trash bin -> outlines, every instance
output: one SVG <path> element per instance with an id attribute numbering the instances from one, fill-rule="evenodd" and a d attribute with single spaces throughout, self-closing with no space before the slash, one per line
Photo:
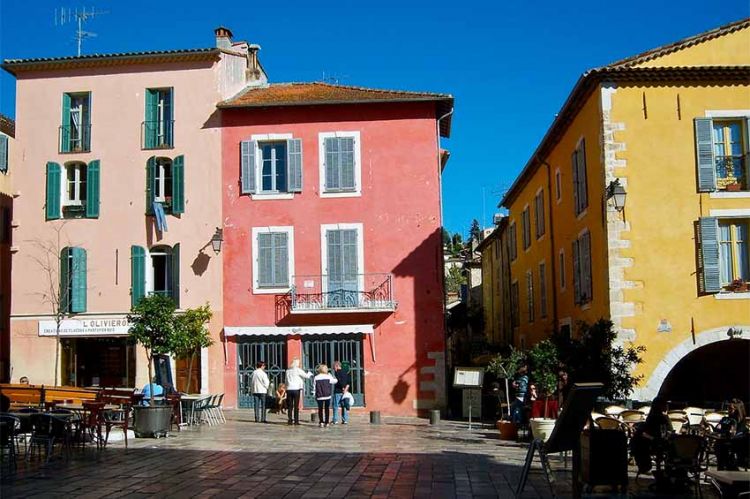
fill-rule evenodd
<path id="1" fill-rule="evenodd" d="M 371 411 L 370 414 L 370 423 L 373 424 L 381 424 L 381 415 L 380 411 Z"/>

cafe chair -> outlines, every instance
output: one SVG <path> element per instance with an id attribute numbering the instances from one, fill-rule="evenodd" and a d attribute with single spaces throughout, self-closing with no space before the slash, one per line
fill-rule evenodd
<path id="1" fill-rule="evenodd" d="M 42 413 L 37 413 L 30 416 L 32 427 L 32 433 L 29 445 L 29 449 L 26 456 L 28 462 L 34 455 L 34 450 L 37 449 L 40 458 L 42 448 L 45 447 L 45 463 L 50 461 L 54 448 L 56 442 L 62 442 L 62 450 L 69 451 L 69 442 L 68 421 L 52 414 Z"/>
<path id="2" fill-rule="evenodd" d="M 604 411 L 606 416 L 614 417 L 618 417 L 622 412 L 626 410 L 626 408 L 621 406 L 615 405 L 611 405 L 607 407 L 606 407 Z"/>
<path id="3" fill-rule="evenodd" d="M 114 428 L 122 428 L 126 450 L 128 446 L 128 432 L 130 424 L 132 404 L 127 403 L 123 403 L 119 409 L 108 410 L 104 412 L 103 420 L 105 428 L 103 447 L 106 448 L 111 430 Z"/>
<path id="4" fill-rule="evenodd" d="M 102 448 L 104 440 L 101 427 L 105 425 L 104 416 L 104 402 L 83 402 L 83 415 L 80 424 L 84 441 L 89 438 L 96 443 L 98 449 Z"/>
<path id="5" fill-rule="evenodd" d="M 684 413 L 675 413 L 669 412 L 668 417 L 673 431 L 678 434 L 682 432 L 683 428 L 685 428 L 688 423 L 688 420 Z"/>
<path id="6" fill-rule="evenodd" d="M 708 467 L 704 464 L 705 450 L 704 440 L 699 435 L 677 435 L 669 440 L 664 467 L 666 474 L 676 480 L 685 477 L 693 482 L 696 490 L 696 495 L 702 498 L 702 493 L 700 485 L 700 475 L 706 471 Z"/>
<path id="7" fill-rule="evenodd" d="M 20 421 L 19 419 L 9 415 L 0 415 L 0 462 L 4 461 L 4 456 L 7 450 L 9 461 L 9 470 L 17 468 L 17 453 L 18 447 L 17 436 L 17 432 L 20 427 Z"/>
<path id="8" fill-rule="evenodd" d="M 644 413 L 639 410 L 626 410 L 621 412 L 619 416 L 621 420 L 625 423 L 629 424 L 633 424 L 645 421 L 646 417 L 645 413 Z"/>
<path id="9" fill-rule="evenodd" d="M 626 429 L 621 421 L 617 419 L 612 417 L 605 416 L 599 418 L 594 421 L 600 429 L 607 430 L 617 430 L 626 431 Z"/>

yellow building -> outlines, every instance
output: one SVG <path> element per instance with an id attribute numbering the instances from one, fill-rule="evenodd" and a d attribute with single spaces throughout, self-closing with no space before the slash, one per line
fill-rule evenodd
<path id="1" fill-rule="evenodd" d="M 716 400 L 732 396 L 748 397 L 750 345 L 750 333 L 750 192 L 749 177 L 750 125 L 750 19 L 746 19 L 585 73 L 578 81 L 559 114 L 501 204 L 509 210 L 510 297 L 516 346 L 531 345 L 557 330 L 575 335 L 577 321 L 593 322 L 602 317 L 613 320 L 620 341 L 646 345 L 645 362 L 636 371 L 645 377 L 633 398 L 648 399 L 661 392 L 674 399 Z M 626 194 L 624 208 L 615 205 L 615 191 Z"/>
<path id="2" fill-rule="evenodd" d="M 9 354 L 10 302 L 11 295 L 10 288 L 12 217 L 12 196 L 11 174 L 15 160 L 15 149 L 13 144 L 15 135 L 15 123 L 13 119 L 0 114 L 0 382 L 9 381 Z"/>
<path id="3" fill-rule="evenodd" d="M 497 227 L 480 242 L 475 250 L 481 254 L 482 286 L 482 305 L 484 328 L 484 336 L 487 343 L 496 346 L 504 346 L 513 343 L 513 330 L 510 323 L 510 302 L 509 287 L 502 284 L 509 281 L 510 272 L 508 256 L 507 229 L 508 217 L 503 217 L 497 222 Z"/>

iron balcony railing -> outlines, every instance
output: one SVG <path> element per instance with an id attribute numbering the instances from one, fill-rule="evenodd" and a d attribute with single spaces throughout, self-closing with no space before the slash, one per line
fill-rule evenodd
<path id="1" fill-rule="evenodd" d="M 716 156 L 716 174 L 717 188 L 720 190 L 748 190 L 748 175 L 746 158 L 742 156 Z"/>
<path id="2" fill-rule="evenodd" d="M 301 275 L 293 276 L 293 285 L 290 290 L 291 300 L 291 312 L 297 312 L 384 311 L 392 311 L 396 309 L 397 303 L 394 297 L 392 273 L 375 273 L 373 274 L 351 274 Z"/>
<path id="3" fill-rule="evenodd" d="M 68 125 L 63 125 L 59 127 L 58 137 L 59 151 L 61 153 L 90 152 L 91 124 L 76 125 L 78 126 Z"/>
<path id="4" fill-rule="evenodd" d="M 174 144 L 173 138 L 174 132 L 174 120 L 158 120 L 156 121 L 145 121 L 141 123 L 141 145 L 142 149 L 168 149 L 173 148 Z"/>

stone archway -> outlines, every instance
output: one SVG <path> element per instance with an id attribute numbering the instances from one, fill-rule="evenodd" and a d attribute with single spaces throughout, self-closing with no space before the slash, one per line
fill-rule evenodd
<path id="1" fill-rule="evenodd" d="M 692 338 L 687 339 L 680 343 L 667 353 L 658 364 L 644 385 L 640 388 L 634 391 L 633 398 L 639 400 L 651 400 L 658 395 L 660 389 L 665 380 L 677 363 L 690 353 L 704 346 L 729 339 L 727 333 L 730 328 L 744 331 L 743 340 L 750 340 L 750 325 L 729 325 L 712 329 L 696 334 L 694 344 Z"/>

